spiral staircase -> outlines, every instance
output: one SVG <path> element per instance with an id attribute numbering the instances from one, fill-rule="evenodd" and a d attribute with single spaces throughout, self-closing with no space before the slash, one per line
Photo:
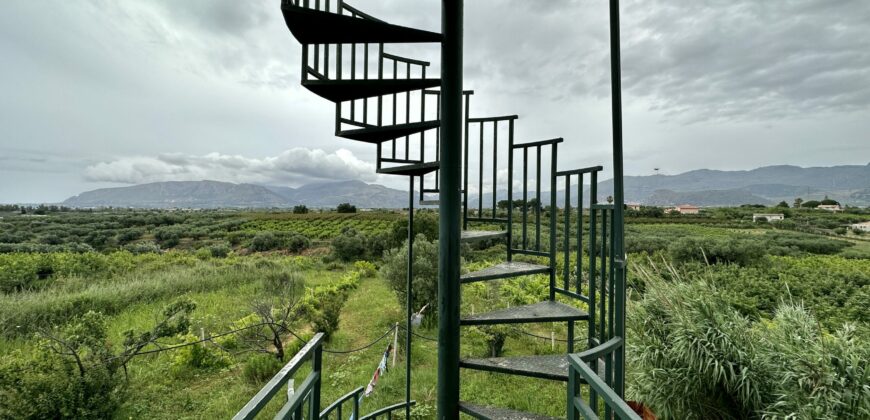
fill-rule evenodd
<path id="1" fill-rule="evenodd" d="M 567 417 L 635 418 L 621 399 L 624 386 L 624 259 L 621 251 L 622 217 L 616 206 L 598 201 L 597 183 L 602 166 L 568 170 L 559 168 L 558 154 L 563 138 L 519 142 L 513 137 L 518 116 L 471 117 L 472 90 L 462 90 L 462 117 L 460 206 L 461 242 L 503 241 L 507 244 L 503 262 L 477 271 L 468 272 L 453 280 L 462 285 L 475 282 L 511 281 L 524 276 L 543 275 L 549 278 L 549 297 L 537 303 L 459 315 L 459 328 L 505 324 L 566 323 L 567 343 L 563 354 L 459 359 L 458 366 L 438 366 L 450 378 L 472 370 L 566 382 Z M 441 213 L 452 209 L 440 200 L 442 184 L 442 138 L 442 80 L 426 74 L 431 63 L 394 54 L 388 49 L 395 44 L 444 42 L 442 34 L 390 24 L 367 14 L 339 0 L 283 0 L 282 11 L 289 30 L 302 45 L 301 84 L 311 92 L 335 104 L 335 136 L 375 146 L 378 173 L 409 178 L 409 223 L 413 224 L 414 205 L 441 206 Z M 455 410 L 480 419 L 545 419 L 550 417 L 463 401 L 442 407 L 439 399 L 439 418 L 452 418 L 459 415 Z M 459 331 L 448 331 L 451 323 L 442 321 L 440 338 L 455 337 L 454 349 L 458 348 Z M 408 356 L 407 399 L 403 409 L 410 410 L 410 360 Z M 498 192 L 506 190 L 508 205 L 499 207 Z M 575 330 L 578 323 L 585 323 L 580 335 Z M 452 348 L 441 347 L 439 351 L 450 353 Z M 414 238 L 409 234 L 409 252 Z M 545 188 L 553 194 L 541 194 Z"/>

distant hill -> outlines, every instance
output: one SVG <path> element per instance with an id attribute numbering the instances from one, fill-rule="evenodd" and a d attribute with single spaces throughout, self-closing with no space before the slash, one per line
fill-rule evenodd
<path id="1" fill-rule="evenodd" d="M 842 203 L 860 206 L 870 206 L 870 164 L 864 166 L 856 165 L 807 168 L 792 166 L 769 166 L 747 171 L 722 171 L 702 169 L 674 175 L 627 176 L 625 180 L 625 196 L 627 202 L 664 206 L 680 204 L 693 204 L 701 206 L 734 206 L 744 204 L 773 204 L 783 200 L 791 204 L 796 196 L 808 200 L 829 197 Z M 161 182 L 125 187 L 101 189 L 85 192 L 64 201 L 64 205 L 75 207 L 208 208 L 241 208 L 286 207 L 302 204 L 312 207 L 334 207 L 340 203 L 348 202 L 362 208 L 401 208 L 407 206 L 407 192 L 361 181 L 347 181 L 315 183 L 296 188 L 210 181 L 191 181 L 187 182 Z M 612 193 L 612 179 L 599 183 L 599 195 L 602 200 Z M 470 194 L 469 200 L 471 207 L 477 207 L 477 194 Z M 485 205 L 491 205 L 492 195 L 488 192 L 483 195 Z M 508 197 L 505 190 L 497 193 L 499 201 Z M 548 203 L 549 192 L 542 192 L 542 202 Z M 588 202 L 588 186 L 584 191 L 584 202 Z M 559 190 L 557 193 L 560 203 L 564 192 Z M 572 193 L 572 201 L 576 206 L 576 193 Z M 530 198 L 535 194 L 529 191 Z"/>
<path id="2" fill-rule="evenodd" d="M 307 185 L 297 188 L 248 184 L 238 184 L 214 181 L 170 181 L 145 184 L 126 187 L 106 188 L 85 192 L 65 200 L 62 204 L 73 207 L 109 207 L 160 208 L 256 208 L 287 207 L 302 204 L 312 207 L 333 207 L 345 201 L 362 208 L 399 208 L 407 205 L 407 192 L 358 181 L 325 182 Z"/>
<path id="3" fill-rule="evenodd" d="M 770 166 L 744 171 L 723 171 L 703 169 L 674 175 L 629 176 L 625 178 L 625 201 L 659 205 L 690 203 L 703 206 L 716 206 L 750 204 L 767 204 L 784 200 L 790 204 L 796 197 L 807 199 L 820 199 L 826 196 L 844 203 L 862 206 L 870 205 L 870 164 L 804 168 L 785 165 Z M 612 179 L 599 184 L 599 189 L 604 196 L 612 194 Z"/>

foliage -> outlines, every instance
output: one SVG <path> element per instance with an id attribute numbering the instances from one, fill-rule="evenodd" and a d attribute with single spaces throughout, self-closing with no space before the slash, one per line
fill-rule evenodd
<path id="1" fill-rule="evenodd" d="M 161 320 L 149 330 L 138 334 L 133 330 L 127 330 L 122 335 L 122 349 L 116 353 L 108 338 L 106 318 L 103 314 L 91 311 L 73 319 L 62 328 L 46 329 L 39 331 L 39 351 L 34 355 L 26 356 L 14 354 L 0 362 L 0 403 L 0 414 L 11 417 L 54 418 L 68 417 L 81 418 L 109 418 L 120 403 L 123 396 L 125 383 L 118 375 L 119 370 L 127 371 L 127 363 L 158 339 L 173 336 L 188 329 L 190 312 L 196 307 L 191 301 L 181 300 L 169 305 L 164 309 Z"/>
<path id="2" fill-rule="evenodd" d="M 209 343 L 197 343 L 201 338 L 189 333 L 181 336 L 181 344 L 191 344 L 184 347 L 179 348 L 173 351 L 170 365 L 173 372 L 177 375 L 181 375 L 186 373 L 190 370 L 203 370 L 224 368 L 230 365 L 231 361 L 227 354 L 217 347 Z"/>
<path id="3" fill-rule="evenodd" d="M 328 337 L 338 330 L 341 311 L 347 299 L 349 291 L 359 286 L 360 273 L 354 271 L 348 274 L 338 283 L 307 289 L 305 294 L 299 302 L 299 312 L 312 323 L 315 331 L 322 332 Z"/>
<path id="4" fill-rule="evenodd" d="M 412 298 L 411 305 L 413 310 L 416 311 L 428 304 L 425 320 L 437 319 L 438 243 L 428 241 L 423 235 L 418 235 L 415 239 L 413 246 L 414 259 L 413 263 Z M 407 240 L 403 246 L 389 251 L 385 254 L 381 272 L 391 289 L 396 293 L 401 307 L 405 307 L 406 302 L 408 255 Z"/>
<path id="5" fill-rule="evenodd" d="M 310 247 L 310 241 L 307 237 L 298 234 L 294 234 L 288 238 L 286 242 L 286 246 L 289 251 L 294 253 L 298 253 Z"/>
<path id="6" fill-rule="evenodd" d="M 356 206 L 352 205 L 349 203 L 340 203 L 336 208 L 336 212 L 339 213 L 355 213 L 358 211 L 357 210 Z"/>
<path id="7" fill-rule="evenodd" d="M 366 245 L 366 237 L 352 228 L 345 228 L 340 235 L 333 239 L 332 244 L 332 254 L 337 258 L 343 261 L 352 261 L 361 259 L 365 259 L 368 254 L 368 249 Z"/>
<path id="8" fill-rule="evenodd" d="M 242 369 L 242 376 L 250 383 L 257 386 L 260 386 L 269 380 L 280 370 L 283 365 L 281 361 L 266 355 L 254 355 L 245 362 Z"/>
<path id="9" fill-rule="evenodd" d="M 799 305 L 782 303 L 771 321 L 753 321 L 742 316 L 728 304 L 729 297 L 708 278 L 672 278 L 676 270 L 667 270 L 669 274 L 642 266 L 640 272 L 648 286 L 646 294 L 629 308 L 629 379 L 634 397 L 652 406 L 654 411 L 663 418 L 755 418 L 763 416 L 771 418 L 842 418 L 849 413 L 862 417 L 870 415 L 870 390 L 867 386 L 869 373 L 863 361 L 870 355 L 870 345 L 855 339 L 852 327 L 847 326 L 830 335 L 820 331 L 814 317 Z"/>
<path id="10" fill-rule="evenodd" d="M 678 262 L 687 262 L 691 261 L 706 262 L 711 264 L 730 263 L 746 266 L 757 262 L 764 254 L 764 249 L 757 241 L 749 240 L 736 240 L 684 238 L 668 246 L 668 251 L 672 259 Z"/>
<path id="11" fill-rule="evenodd" d="M 373 263 L 364 260 L 360 260 L 353 263 L 354 270 L 358 272 L 362 278 L 369 278 L 374 277 L 377 273 L 377 267 Z"/>
<path id="12" fill-rule="evenodd" d="M 306 214 L 310 211 L 309 210 L 306 205 L 295 205 L 292 210 L 293 214 Z"/>
<path id="13" fill-rule="evenodd" d="M 251 250 L 260 252 L 264 251 L 269 251 L 277 248 L 282 245 L 277 236 L 272 232 L 260 232 L 254 236 L 251 242 Z"/>

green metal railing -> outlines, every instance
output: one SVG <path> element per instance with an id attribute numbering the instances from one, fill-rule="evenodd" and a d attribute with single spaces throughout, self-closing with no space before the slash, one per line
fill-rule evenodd
<path id="1" fill-rule="evenodd" d="M 320 414 L 320 419 L 330 419 L 334 417 L 337 420 L 343 420 L 347 417 L 344 408 L 346 405 L 350 405 L 350 412 L 353 419 L 359 419 L 360 403 L 364 389 L 363 387 L 359 387 L 339 398 L 323 410 Z"/>
<path id="2" fill-rule="evenodd" d="M 324 339 L 324 333 L 317 333 L 237 414 L 233 420 L 245 420 L 254 419 L 257 415 L 284 387 L 304 363 L 310 359 L 312 363 L 312 370 L 288 399 L 274 418 L 278 419 L 285 419 L 300 420 L 304 417 L 315 419 L 319 413 L 322 360 L 322 347 Z"/>
<path id="3" fill-rule="evenodd" d="M 604 405 L 604 419 L 617 418 L 627 420 L 642 420 L 600 375 L 597 371 L 602 357 L 609 356 L 621 350 L 624 343 L 621 337 L 614 338 L 596 347 L 581 353 L 569 355 L 568 412 L 567 420 L 578 420 L 580 415 L 585 419 L 598 419 L 600 410 L 599 399 Z M 588 402 L 584 400 L 581 392 L 582 384 L 589 388 L 589 397 Z"/>

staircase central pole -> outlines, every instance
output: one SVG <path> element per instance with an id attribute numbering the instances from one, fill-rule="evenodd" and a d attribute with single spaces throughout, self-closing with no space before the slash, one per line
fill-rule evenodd
<path id="1" fill-rule="evenodd" d="M 620 397 L 624 397 L 625 365 L 625 344 L 626 336 L 625 332 L 626 292 L 626 259 L 624 249 L 624 197 L 623 174 L 623 145 L 621 79 L 620 29 L 619 10 L 619 0 L 610 0 L 609 8 L 610 18 L 610 39 L 612 95 L 613 153 L 613 164 L 614 196 L 612 244 L 615 258 L 614 262 L 615 276 L 615 307 L 614 334 L 625 340 L 615 354 L 614 390 Z"/>
<path id="2" fill-rule="evenodd" d="M 463 0 L 442 0 L 442 24 L 441 115 L 439 213 L 439 260 L 438 299 L 439 319 L 437 413 L 438 419 L 456 419 L 459 415 L 459 359 L 460 341 L 459 336 L 460 322 L 460 254 L 461 160 L 463 64 Z"/>

